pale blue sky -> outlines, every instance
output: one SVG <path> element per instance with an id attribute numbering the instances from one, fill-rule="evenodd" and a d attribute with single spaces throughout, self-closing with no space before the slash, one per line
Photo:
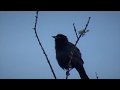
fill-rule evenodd
<path id="1" fill-rule="evenodd" d="M 77 31 L 84 28 L 88 20 L 89 15 L 91 19 L 87 28 L 87 29 L 91 30 L 83 37 L 81 37 L 77 45 L 77 46 L 80 50 L 82 54 L 82 57 L 84 61 L 84 67 L 86 71 L 86 72 L 90 79 L 96 79 L 95 71 L 96 72 L 97 72 L 99 79 L 120 79 L 120 12 L 118 11 L 40 11 L 39 13 L 37 27 L 37 32 L 40 40 L 46 52 L 55 73 L 57 78 L 60 79 L 65 79 L 66 75 L 66 71 L 59 67 L 55 57 L 54 39 L 51 36 L 55 35 L 59 33 L 65 34 L 68 38 L 70 42 L 75 43 L 76 39 L 72 23 L 76 23 L 75 24 Z M 36 11 L 0 11 L 0 79 L 54 79 L 53 75 L 50 69 L 46 59 L 41 49 L 35 36 L 34 30 L 32 28 L 34 27 Z M 78 73 L 74 68 L 70 73 L 69 79 L 78 79 L 80 78 Z"/>

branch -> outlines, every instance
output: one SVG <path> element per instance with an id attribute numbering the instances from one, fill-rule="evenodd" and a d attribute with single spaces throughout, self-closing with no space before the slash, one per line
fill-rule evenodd
<path id="1" fill-rule="evenodd" d="M 87 27 L 89 23 L 91 17 L 89 17 L 88 21 L 84 30 L 86 30 Z M 81 36 L 80 34 L 75 44 L 75 47 L 78 42 Z"/>
<path id="2" fill-rule="evenodd" d="M 73 52 L 71 52 L 70 59 L 69 64 L 68 62 L 68 67 L 69 67 L 67 71 L 66 72 L 66 80 L 68 77 L 69 74 L 70 76 L 69 71 L 70 71 L 69 68 L 71 68 L 71 63 L 73 56 L 73 54 L 75 50 L 75 49 L 74 47 Z M 86 30 L 87 27 L 89 23 L 91 17 L 90 16 L 84 30 Z M 81 36 L 80 34 L 79 37 L 78 37 L 76 42 L 75 45 L 76 46 Z"/>
<path id="3" fill-rule="evenodd" d="M 37 21 L 38 15 L 39 10 L 38 12 L 37 10 L 36 14 L 35 18 L 36 16 L 35 24 L 34 28 L 33 28 L 35 32 L 35 34 L 39 43 L 39 45 L 40 45 L 43 52 L 45 56 L 50 67 L 52 72 L 55 79 L 57 79 L 51 65 L 46 53 L 45 52 L 45 51 L 41 43 L 39 38 L 38 37 L 36 30 Z"/>
<path id="4" fill-rule="evenodd" d="M 97 73 L 95 71 L 96 77 L 98 79 Z"/>
<path id="5" fill-rule="evenodd" d="M 78 40 L 78 36 L 76 30 L 74 23 L 73 24 L 74 30 L 77 38 Z"/>

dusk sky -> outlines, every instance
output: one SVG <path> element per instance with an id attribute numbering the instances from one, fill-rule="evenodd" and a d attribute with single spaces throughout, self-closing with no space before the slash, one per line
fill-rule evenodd
<path id="1" fill-rule="evenodd" d="M 58 64 L 56 60 L 55 53 L 55 44 L 54 40 L 51 36 L 57 35 L 59 33 L 63 34 L 67 36 L 69 41 L 73 43 L 75 43 L 77 39 L 74 31 L 73 24 L 74 22 L 77 31 L 84 29 L 89 17 L 91 17 L 89 24 L 87 28 L 90 31 L 86 33 L 84 37 L 81 37 L 77 45 L 77 46 L 80 50 L 82 54 L 82 58 L 84 62 L 84 67 L 86 71 L 86 72 L 90 79 L 96 79 L 96 75 L 95 72 L 97 72 L 98 78 L 101 79 L 120 79 L 120 11 L 39 11 L 38 16 L 38 20 L 36 29 L 40 40 L 45 51 L 49 59 L 57 79 L 65 79 L 66 77 L 66 71 L 61 68 Z M 49 66 L 41 48 L 38 42 L 33 29 L 34 27 L 35 21 L 36 11 L 0 11 L 0 79 L 54 79 L 54 77 Z M 72 69 L 68 78 L 69 79 L 80 79 L 80 77 L 76 69 Z"/>

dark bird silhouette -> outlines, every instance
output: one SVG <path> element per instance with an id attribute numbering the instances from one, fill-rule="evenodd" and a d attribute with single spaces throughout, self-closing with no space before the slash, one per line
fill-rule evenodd
<path id="1" fill-rule="evenodd" d="M 57 34 L 56 36 L 51 36 L 55 39 L 55 43 L 56 57 L 57 61 L 59 65 L 62 69 L 67 69 L 67 71 L 69 67 L 68 66 L 68 65 L 70 58 L 71 53 L 75 47 L 75 49 L 73 55 L 73 57 L 71 61 L 71 63 L 72 67 L 70 68 L 75 68 L 78 72 L 80 76 L 81 79 L 89 79 L 89 77 L 87 75 L 83 66 L 84 63 L 81 57 L 81 55 L 80 51 L 75 45 L 68 41 L 68 39 L 65 35 L 61 34 Z"/>

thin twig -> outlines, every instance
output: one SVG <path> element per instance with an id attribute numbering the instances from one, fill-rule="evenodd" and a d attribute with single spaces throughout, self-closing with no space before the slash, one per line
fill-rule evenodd
<path id="1" fill-rule="evenodd" d="M 39 38 L 38 37 L 36 30 L 37 21 L 38 15 L 39 10 L 38 12 L 37 10 L 36 14 L 35 18 L 36 17 L 34 29 L 35 33 L 36 36 L 40 46 L 41 46 L 41 48 L 45 56 L 50 67 L 52 72 L 55 79 L 57 79 L 51 65 L 46 53 L 45 52 L 45 51 L 41 43 Z"/>
<path id="2" fill-rule="evenodd" d="M 78 36 L 76 30 L 74 23 L 73 24 L 74 30 L 77 38 L 78 40 Z"/>
<path id="3" fill-rule="evenodd" d="M 88 21 L 84 30 L 86 30 L 87 27 L 89 23 L 91 17 L 89 17 Z M 80 34 L 75 44 L 75 47 L 78 42 L 81 36 Z"/>
<path id="4" fill-rule="evenodd" d="M 95 71 L 96 77 L 98 79 L 97 73 Z"/>
<path id="5" fill-rule="evenodd" d="M 75 47 L 71 53 L 70 58 L 69 64 L 68 62 L 68 67 L 70 67 L 71 67 L 71 63 L 73 56 L 73 54 L 75 50 Z M 90 16 L 84 30 L 86 30 L 87 27 L 89 23 L 91 17 Z M 69 72 L 70 71 L 69 68 L 68 69 L 66 75 L 66 80 L 68 78 Z M 75 46 L 76 46 L 81 36 L 80 34 L 75 44 Z"/>

